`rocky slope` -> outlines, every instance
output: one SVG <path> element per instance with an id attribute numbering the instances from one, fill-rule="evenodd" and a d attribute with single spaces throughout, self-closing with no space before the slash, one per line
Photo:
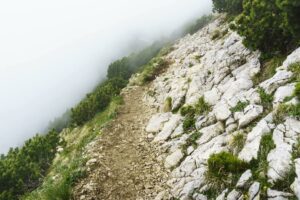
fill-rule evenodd
<path id="1" fill-rule="evenodd" d="M 240 36 L 228 29 L 228 24 L 220 17 L 195 34 L 186 36 L 174 44 L 173 51 L 164 57 L 171 65 L 146 86 L 128 86 L 123 92 L 125 102 L 115 120 L 103 130 L 103 134 L 86 148 L 86 155 L 90 158 L 86 165 L 89 174 L 76 185 L 74 195 L 75 199 L 168 199 L 197 200 L 216 199 L 220 200 L 255 199 L 300 199 L 300 153 L 298 144 L 300 131 L 300 122 L 296 117 L 292 117 L 282 111 L 282 105 L 298 105 L 298 99 L 294 95 L 297 79 L 289 66 L 300 61 L 300 48 L 291 53 L 272 76 L 261 82 L 256 81 L 263 71 L 259 58 L 261 53 L 251 51 L 244 47 Z M 208 161 L 212 156 L 227 151 L 247 166 L 242 172 L 230 173 L 223 177 L 213 177 L 209 171 Z M 184 108 L 199 109 L 192 116 L 179 114 Z M 134 85 L 140 75 L 136 75 L 129 81 Z"/>
<path id="2" fill-rule="evenodd" d="M 295 86 L 293 74 L 289 69 L 289 65 L 300 61 L 300 48 L 288 56 L 281 67 L 277 68 L 276 73 L 270 78 L 258 84 L 253 81 L 255 77 L 261 74 L 261 65 L 259 60 L 260 52 L 252 52 L 243 46 L 241 37 L 228 29 L 228 25 L 221 23 L 223 19 L 219 18 L 194 35 L 183 38 L 174 45 L 175 50 L 166 56 L 172 63 L 166 72 L 155 79 L 144 98 L 144 102 L 150 106 L 157 108 L 158 112 L 154 114 L 145 128 L 148 133 L 155 134 L 152 143 L 159 144 L 163 155 L 165 167 L 171 170 L 167 183 L 169 188 L 161 192 L 155 199 L 189 199 L 204 200 L 213 197 L 217 199 L 295 199 L 295 194 L 300 200 L 300 182 L 298 177 L 292 180 L 293 184 L 281 189 L 275 184 L 281 181 L 287 180 L 286 176 L 292 169 L 300 177 L 300 159 L 293 156 L 300 132 L 300 121 L 291 117 L 286 117 L 280 122 L 275 121 L 276 110 L 281 103 L 292 104 L 298 104 L 297 98 L 292 98 Z M 210 156 L 224 151 L 232 153 L 242 160 L 248 163 L 252 160 L 266 163 L 266 174 L 262 169 L 258 176 L 253 174 L 260 170 L 253 169 L 254 164 L 249 165 L 249 169 L 244 171 L 234 184 L 229 186 L 222 184 L 222 190 L 213 189 L 214 181 L 207 176 L 208 167 L 207 162 Z M 184 117 L 174 111 L 183 106 L 196 104 L 201 96 L 210 105 L 210 109 L 204 114 L 196 115 L 195 129 L 190 131 L 184 131 Z M 260 160 L 262 145 L 262 137 L 269 135 L 275 145 L 266 155 L 266 160 Z M 234 146 L 237 136 L 241 136 L 240 147 Z M 172 112 L 165 112 L 166 102 L 170 104 Z M 200 134 L 193 140 L 193 146 L 189 142 L 194 133 Z M 273 97 L 267 106 L 264 97 Z M 208 194 L 212 192 L 219 193 L 212 195 Z M 243 105 L 240 109 L 237 105 Z M 289 101 L 285 100 L 290 97 Z"/>

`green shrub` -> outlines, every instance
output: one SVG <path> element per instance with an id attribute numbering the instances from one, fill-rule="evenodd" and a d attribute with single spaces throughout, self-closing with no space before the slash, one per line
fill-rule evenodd
<path id="1" fill-rule="evenodd" d="M 198 114 L 199 115 L 208 113 L 211 109 L 211 106 L 206 102 L 205 101 L 204 97 L 202 96 L 195 105 L 195 110 L 196 114 Z"/>
<path id="2" fill-rule="evenodd" d="M 294 95 L 298 97 L 299 100 L 300 98 L 300 82 L 298 82 L 295 86 Z"/>
<path id="3" fill-rule="evenodd" d="M 189 116 L 194 116 L 196 111 L 194 107 L 190 105 L 186 106 L 185 106 L 180 109 L 180 113 L 182 116 L 191 115 Z"/>
<path id="4" fill-rule="evenodd" d="M 78 105 L 71 109 L 71 122 L 74 124 L 78 125 L 82 125 L 86 122 L 93 118 L 98 112 L 102 111 L 108 106 L 110 102 L 113 97 L 119 95 L 120 92 L 122 88 L 123 88 L 127 85 L 127 81 L 123 79 L 119 78 L 114 78 L 106 81 L 101 84 L 91 93 L 87 95 L 85 99 L 82 100 Z"/>
<path id="5" fill-rule="evenodd" d="M 55 156 L 56 148 L 59 143 L 59 137 L 58 133 L 54 131 L 50 131 L 47 135 L 38 135 L 26 141 L 23 147 L 19 148 L 12 149 L 5 155 L 1 155 L 0 164 L 0 200 L 10 200 L 19 199 L 19 196 L 31 191 L 40 185 L 45 175 Z"/>
<path id="6" fill-rule="evenodd" d="M 170 112 L 172 109 L 172 98 L 171 97 L 167 97 L 164 104 L 163 111 L 166 112 Z"/>
<path id="7" fill-rule="evenodd" d="M 213 10 L 219 12 L 226 12 L 230 14 L 239 14 L 243 9 L 243 0 L 213 0 Z"/>
<path id="8" fill-rule="evenodd" d="M 212 34 L 211 39 L 214 40 L 219 39 L 221 36 L 222 35 L 220 31 L 219 30 L 215 30 Z"/>
<path id="9" fill-rule="evenodd" d="M 246 139 L 245 135 L 243 133 L 239 133 L 233 136 L 231 146 L 235 148 L 236 148 L 237 152 L 240 152 L 244 146 Z"/>
<path id="10" fill-rule="evenodd" d="M 194 116 L 187 115 L 184 120 L 183 123 L 183 129 L 185 132 L 195 129 L 195 124 L 196 120 L 195 120 Z"/>
<path id="11" fill-rule="evenodd" d="M 240 112 L 244 110 L 249 104 L 249 101 L 244 102 L 240 101 L 239 101 L 236 106 L 230 109 L 232 113 L 233 112 Z"/>
<path id="12" fill-rule="evenodd" d="M 208 170 L 210 174 L 212 174 L 217 177 L 221 177 L 228 176 L 228 174 L 233 173 L 241 173 L 245 171 L 248 167 L 248 164 L 245 162 L 237 158 L 237 157 L 230 153 L 226 152 L 222 152 L 220 153 L 211 155 L 209 159 L 208 160 Z"/>
<path id="13" fill-rule="evenodd" d="M 297 11 L 300 7 L 299 2 L 295 2 L 298 0 L 287 0 L 283 1 L 273 0 L 243 0 L 243 12 L 237 17 L 235 25 L 230 27 L 234 28 L 240 35 L 245 36 L 244 43 L 248 48 L 261 50 L 265 54 L 272 55 L 280 53 L 285 53 L 289 50 L 294 48 L 299 40 L 299 35 L 300 31 L 298 28 L 294 29 L 293 27 L 299 27 L 299 23 L 295 22 L 299 19 L 299 12 Z"/>

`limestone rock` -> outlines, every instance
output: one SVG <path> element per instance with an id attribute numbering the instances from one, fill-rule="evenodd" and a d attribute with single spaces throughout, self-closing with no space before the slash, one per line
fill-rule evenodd
<path id="1" fill-rule="evenodd" d="M 267 80 L 260 84 L 260 87 L 264 89 L 266 92 L 266 93 L 270 94 L 274 92 L 277 88 L 283 85 L 289 81 L 292 77 L 292 72 L 283 70 L 279 70 L 281 71 L 277 71 L 277 73 L 271 78 Z"/>
<path id="2" fill-rule="evenodd" d="M 276 91 L 274 95 L 274 99 L 273 103 L 276 105 L 283 102 L 285 98 L 290 96 L 293 95 L 294 90 L 295 88 L 295 84 L 293 83 L 291 84 L 290 84 L 283 86 L 279 87 Z"/>
<path id="3" fill-rule="evenodd" d="M 153 133 L 158 132 L 163 128 L 163 124 L 169 120 L 172 114 L 170 113 L 160 113 L 153 115 L 148 124 L 146 128 L 146 131 L 150 133 L 153 132 Z"/>
<path id="4" fill-rule="evenodd" d="M 270 189 L 267 190 L 267 195 L 269 200 L 287 200 L 291 198 L 292 196 L 293 198 L 293 194 L 279 191 L 274 190 Z"/>
<path id="5" fill-rule="evenodd" d="M 291 186 L 291 188 L 299 200 L 300 198 L 300 158 L 294 160 L 295 164 L 296 173 L 297 177 L 296 176 L 295 180 Z"/>
<path id="6" fill-rule="evenodd" d="M 240 192 L 236 190 L 232 190 L 227 196 L 227 200 L 238 200 L 242 194 Z"/>
<path id="7" fill-rule="evenodd" d="M 258 182 L 254 182 L 250 187 L 248 192 L 249 198 L 251 200 L 255 199 L 255 197 L 259 196 L 260 187 L 260 183 Z"/>
<path id="8" fill-rule="evenodd" d="M 259 105 L 249 105 L 244 109 L 244 113 L 243 116 L 240 117 L 239 122 L 239 127 L 244 127 L 254 120 L 258 118 L 263 112 L 263 107 Z"/>
<path id="9" fill-rule="evenodd" d="M 248 133 L 248 134 L 245 145 L 241 152 L 240 152 L 238 157 L 243 160 L 249 162 L 253 159 L 257 159 L 258 150 L 259 150 L 260 143 L 262 136 L 270 132 L 271 130 L 268 124 L 268 123 L 270 120 L 270 114 L 264 118 L 254 127 L 250 133 Z"/>
<path id="10" fill-rule="evenodd" d="M 228 191 L 228 189 L 226 189 L 215 199 L 218 200 L 225 200 L 226 195 Z"/>
<path id="11" fill-rule="evenodd" d="M 251 170 L 248 170 L 242 174 L 236 185 L 237 188 L 244 188 L 249 181 L 252 177 L 252 173 Z"/>
<path id="12" fill-rule="evenodd" d="M 284 69 L 288 69 L 288 66 L 294 63 L 299 62 L 300 62 L 300 48 L 297 49 L 288 56 L 287 58 L 283 63 L 283 67 Z"/>
<path id="13" fill-rule="evenodd" d="M 218 121 L 224 121 L 230 117 L 231 113 L 229 106 L 225 103 L 221 102 L 219 103 L 215 106 L 213 113 L 214 112 L 216 117 Z"/>
<path id="14" fill-rule="evenodd" d="M 153 141 L 155 142 L 159 142 L 164 141 L 167 139 L 168 139 L 175 129 L 179 124 L 182 118 L 180 115 L 172 115 L 169 121 L 165 123 L 163 129 L 157 135 L 154 139 Z"/>
<path id="15" fill-rule="evenodd" d="M 221 96 L 221 95 L 217 88 L 213 88 L 213 89 L 204 93 L 204 98 L 207 103 L 211 105 L 216 105 L 219 100 Z"/>
<path id="16" fill-rule="evenodd" d="M 291 153 L 292 151 L 292 146 L 288 144 L 284 141 L 284 132 L 281 130 L 285 130 L 285 127 L 282 125 L 280 125 L 274 130 L 273 135 L 273 140 L 276 146 L 276 148 L 271 150 L 269 154 L 268 155 L 267 160 L 269 164 L 269 166 L 267 174 L 269 179 L 269 182 L 273 183 L 284 178 L 284 174 L 285 175 L 290 171 L 292 163 L 292 157 Z"/>
<path id="17" fill-rule="evenodd" d="M 222 123 L 220 122 L 219 122 L 215 124 L 204 128 L 199 131 L 199 132 L 203 134 L 202 135 L 198 141 L 197 140 L 198 145 L 199 143 L 200 145 L 205 143 L 211 140 L 211 139 L 224 132 L 224 127 Z"/>
<path id="18" fill-rule="evenodd" d="M 177 165 L 184 156 L 184 155 L 180 149 L 178 149 L 178 150 L 174 152 L 166 158 L 165 163 L 165 167 L 167 168 L 171 168 Z"/>

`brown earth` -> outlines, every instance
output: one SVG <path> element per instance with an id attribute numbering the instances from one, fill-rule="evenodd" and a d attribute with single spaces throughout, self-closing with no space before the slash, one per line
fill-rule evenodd
<path id="1" fill-rule="evenodd" d="M 151 116 L 156 110 L 144 104 L 142 99 L 146 89 L 145 87 L 136 86 L 130 88 L 123 93 L 124 104 L 119 109 L 117 117 L 103 129 L 101 136 L 95 141 L 87 151 L 88 155 L 93 159 L 87 162 L 88 170 L 88 176 L 81 180 L 74 188 L 74 199 L 85 199 L 89 200 L 93 199 L 117 200 L 121 199 L 123 200 L 128 199 L 132 200 L 137 199 L 154 199 L 156 195 L 166 187 L 167 173 L 162 164 L 159 158 L 160 153 L 158 149 L 151 141 L 151 135 L 147 134 L 144 130 Z"/>

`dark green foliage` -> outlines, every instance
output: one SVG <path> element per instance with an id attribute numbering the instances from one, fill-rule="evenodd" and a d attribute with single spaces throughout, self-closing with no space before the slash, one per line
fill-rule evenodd
<path id="1" fill-rule="evenodd" d="M 288 28 L 288 32 L 289 30 L 293 35 L 294 37 L 299 39 L 300 37 L 300 23 L 299 25 L 300 14 L 299 9 L 300 11 L 300 1 L 298 0 L 277 0 L 276 2 L 278 7 L 283 11 L 283 17 L 284 21 L 283 22 L 283 26 Z"/>
<path id="2" fill-rule="evenodd" d="M 247 47 L 255 50 L 258 49 L 262 51 L 264 55 L 269 57 L 275 54 L 281 53 L 285 53 L 296 47 L 299 37 L 300 32 L 299 25 L 299 1 L 295 0 L 287 0 L 283 1 L 279 0 L 244 0 L 242 13 L 236 18 L 236 23 L 230 26 L 241 35 L 245 37 L 244 43 Z"/>
<path id="3" fill-rule="evenodd" d="M 211 109 L 211 106 L 206 102 L 205 101 L 204 97 L 202 96 L 195 105 L 195 110 L 196 114 L 198 114 L 199 115 L 208 113 Z"/>
<path id="4" fill-rule="evenodd" d="M 192 34 L 196 33 L 196 32 L 204 27 L 214 19 L 213 15 L 203 15 L 202 17 L 196 20 L 196 22 L 190 25 L 185 29 L 184 34 Z"/>
<path id="5" fill-rule="evenodd" d="M 209 199 L 215 199 L 224 189 L 228 188 L 229 190 L 234 188 L 236 184 L 236 183 L 243 172 L 249 167 L 248 164 L 243 161 L 238 159 L 237 157 L 230 153 L 226 152 L 222 152 L 220 153 L 211 155 L 209 159 L 208 160 L 208 170 L 205 176 L 207 182 L 209 187 L 203 194 L 207 195 Z"/>
<path id="6" fill-rule="evenodd" d="M 195 121 L 196 121 L 194 117 L 194 116 L 187 115 L 184 120 L 183 123 L 183 129 L 185 132 L 188 131 L 193 130 L 195 127 Z"/>
<path id="7" fill-rule="evenodd" d="M 71 115 L 72 123 L 74 124 L 81 125 L 83 124 L 94 117 L 96 113 L 97 113 L 105 109 L 109 104 L 112 98 L 120 93 L 121 89 L 125 87 L 127 83 L 127 81 L 121 78 L 113 78 L 106 81 L 101 84 L 91 93 L 87 95 L 85 99 L 84 99 L 75 107 L 71 109 L 72 114 Z"/>
<path id="8" fill-rule="evenodd" d="M 244 102 L 240 101 L 239 101 L 236 106 L 230 109 L 232 113 L 233 112 L 240 112 L 244 110 L 249 104 L 249 101 Z"/>
<path id="9" fill-rule="evenodd" d="M 36 188 L 40 183 L 48 168 L 51 164 L 56 152 L 56 147 L 59 142 L 59 136 L 55 131 L 51 131 L 45 135 L 38 135 L 26 141 L 24 146 L 20 148 L 11 149 L 6 156 L 2 155 L 0 161 L 0 200 L 11 200 L 16 199 L 20 196 L 27 192 L 29 192 Z"/>
<path id="10" fill-rule="evenodd" d="M 226 176 L 230 173 L 240 173 L 244 172 L 247 169 L 248 165 L 248 164 L 243 161 L 238 159 L 237 157 L 230 153 L 226 152 L 222 152 L 220 153 L 211 155 L 209 159 L 208 160 L 208 169 L 209 173 L 214 174 L 214 176 L 222 178 L 222 177 Z"/>
<path id="11" fill-rule="evenodd" d="M 191 115 L 189 116 L 194 116 L 195 112 L 196 112 L 194 107 L 190 105 L 186 106 L 185 106 L 180 109 L 180 113 L 182 116 Z"/>
<path id="12" fill-rule="evenodd" d="M 225 12 L 231 14 L 238 14 L 242 12 L 243 8 L 243 0 L 213 0 L 213 10 L 221 13 Z"/>

